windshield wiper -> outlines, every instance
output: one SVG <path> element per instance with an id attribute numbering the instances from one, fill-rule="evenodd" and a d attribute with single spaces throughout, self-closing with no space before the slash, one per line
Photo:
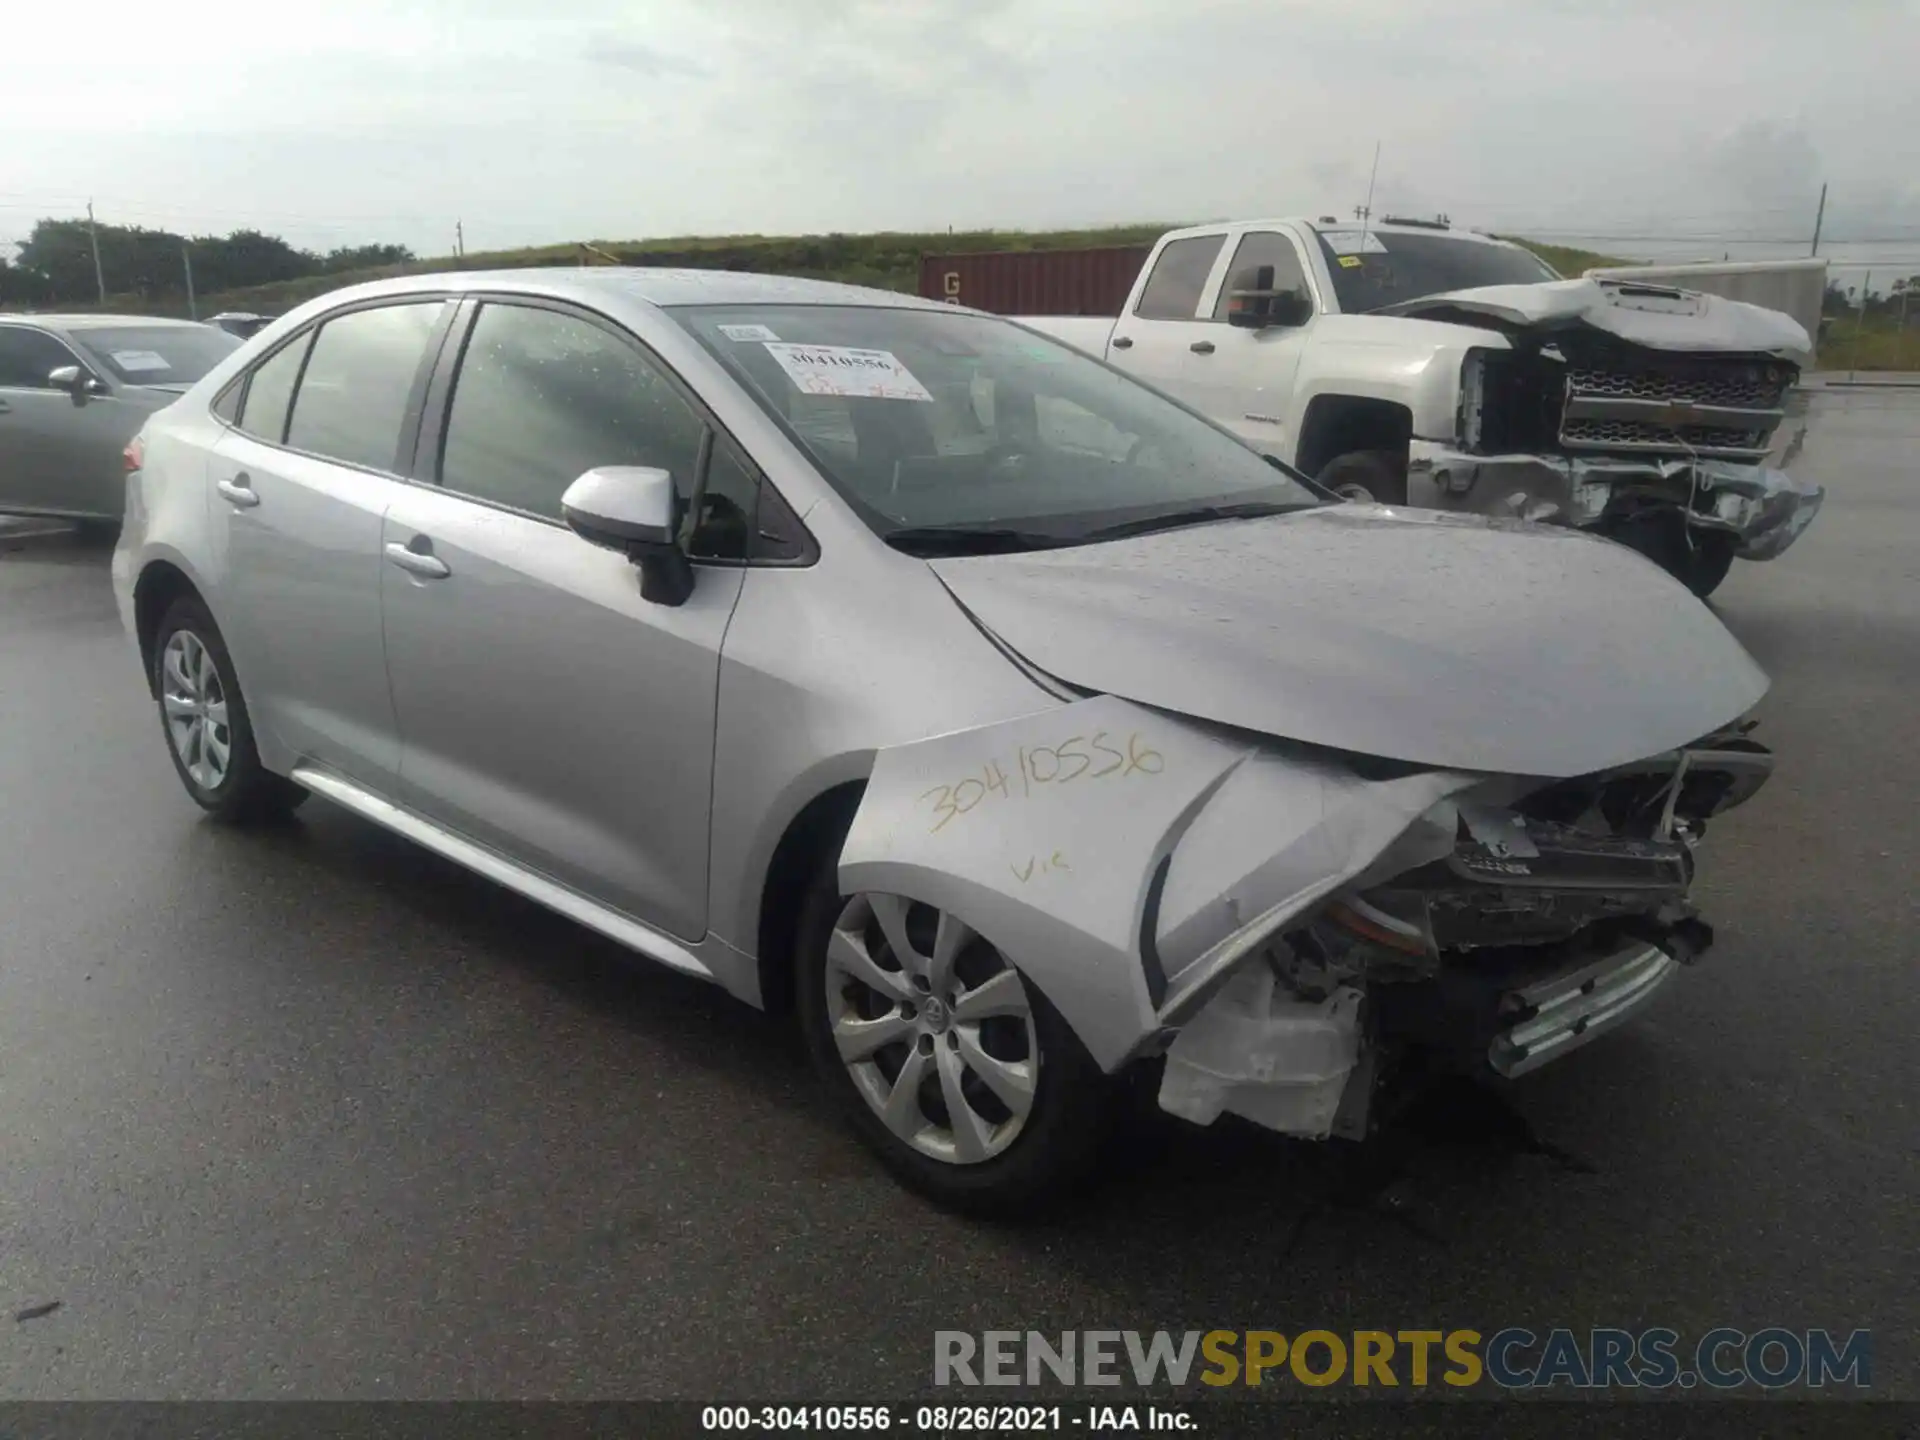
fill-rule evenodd
<path id="1" fill-rule="evenodd" d="M 1080 537 L 1086 540 L 1104 540 L 1223 520 L 1259 518 L 1289 513 L 1307 508 L 1318 508 L 1323 501 L 1281 502 L 1264 501 L 1215 504 L 1140 518 L 1094 529 Z"/>
<path id="2" fill-rule="evenodd" d="M 1009 528 L 929 525 L 900 527 L 882 533 L 881 538 L 891 546 L 914 555 L 952 555 L 1012 553 L 1057 547 L 1075 542 L 1054 534 Z"/>

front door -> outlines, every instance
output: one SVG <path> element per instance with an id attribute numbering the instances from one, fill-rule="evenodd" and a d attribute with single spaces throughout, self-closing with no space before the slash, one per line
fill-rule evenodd
<path id="1" fill-rule="evenodd" d="M 313 760 L 384 794 L 394 784 L 399 748 L 383 653 L 380 605 L 382 520 L 391 501 L 406 488 L 396 477 L 411 404 L 445 304 L 432 300 L 350 310 L 297 337 L 261 363 L 250 376 L 235 431 L 221 441 L 210 460 L 210 517 L 230 583 L 231 600 L 219 616 L 257 727 L 264 727 L 292 761 Z"/>
<path id="2" fill-rule="evenodd" d="M 408 808 L 635 919 L 691 942 L 705 931 L 709 831 L 719 654 L 745 572 L 741 568 L 700 566 L 690 600 L 675 608 L 642 599 L 638 571 L 624 556 L 581 540 L 561 520 L 561 495 L 583 471 L 608 464 L 668 469 L 684 499 L 714 445 L 705 420 L 656 361 L 622 331 L 583 312 L 523 303 L 487 302 L 475 314 L 454 375 L 436 472 L 439 484 L 405 487 L 384 517 L 382 583 L 388 670 L 403 743 L 400 794 Z M 721 479 L 716 461 L 708 493 L 745 481 Z"/>
<path id="3" fill-rule="evenodd" d="M 1282 232 L 1253 230 L 1240 236 L 1211 301 L 1205 332 L 1180 361 L 1182 397 L 1259 449 L 1290 460 L 1299 437 L 1290 434 L 1286 424 L 1299 367 L 1312 323 L 1256 329 L 1236 327 L 1227 322 L 1235 290 L 1254 290 L 1261 269 L 1272 267 L 1272 289 L 1296 291 L 1313 303 L 1313 291 L 1296 243 Z"/>

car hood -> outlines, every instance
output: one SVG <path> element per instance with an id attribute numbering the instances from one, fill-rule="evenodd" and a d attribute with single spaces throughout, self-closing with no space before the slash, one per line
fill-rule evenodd
<path id="1" fill-rule="evenodd" d="M 1767 353 L 1802 365 L 1810 358 L 1811 342 L 1804 327 L 1782 312 L 1718 296 L 1641 281 L 1589 278 L 1548 283 L 1483 287 L 1434 294 L 1381 309 L 1374 314 L 1493 322 L 1534 331 L 1583 325 L 1648 348 L 1689 352 Z"/>
<path id="2" fill-rule="evenodd" d="M 1582 775 L 1682 746 L 1743 715 L 1768 689 L 1765 674 L 1706 606 L 1651 562 L 1622 546 L 1573 531 L 1512 521 L 1341 504 L 1265 519 L 1222 522 L 1054 551 L 930 560 L 932 569 L 977 620 L 1033 665 L 1073 685 L 1213 722 L 1321 746 L 1435 767 L 1547 777 Z"/>

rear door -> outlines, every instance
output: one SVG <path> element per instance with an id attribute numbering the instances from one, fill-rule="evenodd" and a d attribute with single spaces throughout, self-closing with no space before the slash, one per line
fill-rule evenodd
<path id="1" fill-rule="evenodd" d="M 341 311 L 292 338 L 253 368 L 245 384 L 235 429 L 217 447 L 211 464 L 213 529 L 224 547 L 232 601 L 218 618 L 233 650 L 256 726 L 265 725 L 284 748 L 386 794 L 398 769 L 399 746 L 384 660 L 380 606 L 382 518 L 399 490 L 400 455 L 410 455 L 430 362 L 452 308 L 439 297 L 411 298 Z"/>
<path id="2" fill-rule="evenodd" d="M 400 731 L 403 804 L 602 904 L 687 940 L 704 934 L 717 681 L 721 644 L 740 592 L 758 484 L 756 475 L 666 366 L 617 325 L 587 311 L 519 298 L 470 305 L 428 408 L 438 430 L 423 434 L 415 484 L 395 496 L 384 521 L 382 578 L 387 662 Z M 685 503 L 704 468 L 707 524 L 692 531 L 697 580 L 687 603 L 673 608 L 642 599 L 637 569 L 622 555 L 587 543 L 562 522 L 561 494 L 584 470 L 612 464 L 666 468 Z"/>
<path id="3" fill-rule="evenodd" d="M 1108 358 L 1113 364 L 1199 408 L 1187 362 L 1194 358 L 1195 347 L 1212 347 L 1217 339 L 1212 325 L 1202 314 L 1202 303 L 1225 242 L 1224 234 L 1216 233 L 1167 241 L 1155 256 L 1132 312 L 1115 322 Z"/>
<path id="4" fill-rule="evenodd" d="M 96 373 L 62 339 L 35 326 L 0 323 L 0 510 L 117 519 L 124 511 L 123 468 L 119 453 L 147 413 L 110 394 L 91 395 L 82 402 L 47 383 L 51 370 L 76 365 L 86 374 Z"/>

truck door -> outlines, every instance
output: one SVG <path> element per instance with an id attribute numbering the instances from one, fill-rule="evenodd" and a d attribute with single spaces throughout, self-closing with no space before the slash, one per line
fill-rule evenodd
<path id="1" fill-rule="evenodd" d="M 1223 232 L 1175 239 L 1164 244 L 1158 252 L 1130 313 L 1115 321 L 1108 356 L 1111 363 L 1199 408 L 1205 408 L 1191 385 L 1187 361 L 1196 358 L 1195 346 L 1213 345 L 1217 327 L 1202 317 L 1201 305 L 1226 238 Z"/>
<path id="2" fill-rule="evenodd" d="M 1302 257 L 1292 236 L 1277 231 L 1251 230 L 1240 236 L 1216 288 L 1208 294 L 1207 321 L 1193 328 L 1203 342 L 1189 344 L 1182 357 L 1181 397 L 1259 448 L 1291 462 L 1299 438 L 1288 431 L 1289 401 L 1318 302 Z M 1235 327 L 1227 321 L 1235 291 L 1256 288 L 1258 271 L 1272 266 L 1272 289 L 1299 291 L 1312 306 L 1304 323 L 1255 329 Z"/>

